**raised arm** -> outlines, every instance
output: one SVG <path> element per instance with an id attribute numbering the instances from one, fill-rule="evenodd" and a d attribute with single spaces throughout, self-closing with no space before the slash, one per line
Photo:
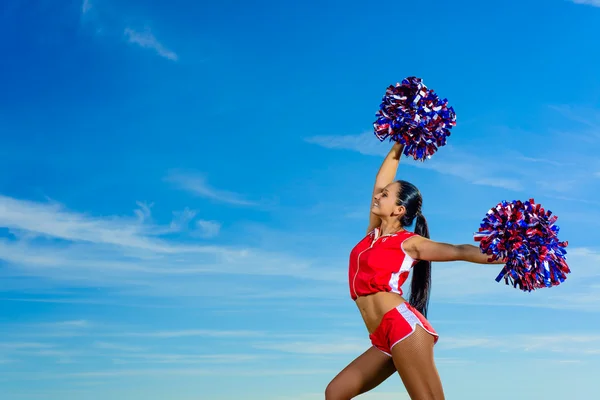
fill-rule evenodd
<path id="1" fill-rule="evenodd" d="M 374 196 L 381 192 L 386 186 L 394 181 L 404 146 L 396 141 L 383 161 L 381 166 L 377 174 L 373 191 L 371 198 L 371 202 L 369 210 L 370 214 L 369 223 L 367 233 L 374 229 L 375 227 L 379 226 L 381 222 L 380 218 L 372 213 L 371 211 L 373 207 Z"/>
<path id="2" fill-rule="evenodd" d="M 490 261 L 491 257 L 481 252 L 478 246 L 467 244 L 455 245 L 437 242 L 431 240 L 420 236 L 416 236 L 407 240 L 404 244 L 404 249 L 408 255 L 415 259 L 419 260 L 444 262 L 445 261 L 464 261 L 481 264 L 504 264 L 503 260 Z"/>

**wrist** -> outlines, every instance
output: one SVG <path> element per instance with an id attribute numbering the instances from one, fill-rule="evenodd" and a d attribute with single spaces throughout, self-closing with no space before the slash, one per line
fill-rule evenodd
<path id="1" fill-rule="evenodd" d="M 398 160 L 401 158 L 404 147 L 404 144 L 403 144 L 396 142 L 395 143 L 390 151 L 390 155 L 395 159 Z"/>

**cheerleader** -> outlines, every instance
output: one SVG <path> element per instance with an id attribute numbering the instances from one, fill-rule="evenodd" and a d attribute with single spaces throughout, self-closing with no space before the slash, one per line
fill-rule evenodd
<path id="1" fill-rule="evenodd" d="M 376 387 L 397 371 L 411 399 L 426 400 L 440 400 L 445 398 L 440 378 L 434 360 L 434 346 L 439 336 L 426 318 L 431 284 L 431 261 L 464 261 L 482 264 L 503 264 L 502 260 L 492 261 L 475 246 L 466 244 L 456 245 L 441 243 L 429 240 L 427 221 L 422 213 L 422 198 L 418 189 L 411 183 L 404 181 L 394 181 L 404 146 L 396 142 L 385 158 L 376 177 L 372 198 L 369 223 L 366 236 L 351 250 L 349 262 L 349 285 L 350 295 L 357 305 L 368 331 L 372 346 L 341 371 L 328 385 L 325 392 L 325 400 L 346 400 L 351 399 Z M 402 287 L 412 269 L 412 276 L 409 302 L 404 299 Z M 414 224 L 414 233 L 406 230 Z"/>

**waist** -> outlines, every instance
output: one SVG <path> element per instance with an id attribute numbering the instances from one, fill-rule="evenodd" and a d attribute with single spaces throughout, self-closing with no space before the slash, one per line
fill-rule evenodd
<path id="1" fill-rule="evenodd" d="M 389 311 L 395 308 L 406 301 L 401 295 L 391 292 L 379 292 L 370 295 L 358 297 L 355 302 L 360 312 L 369 333 L 373 333 L 379 325 L 384 315 Z"/>

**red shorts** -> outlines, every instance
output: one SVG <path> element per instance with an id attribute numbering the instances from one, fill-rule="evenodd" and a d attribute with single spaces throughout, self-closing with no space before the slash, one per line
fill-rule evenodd
<path id="1" fill-rule="evenodd" d="M 383 317 L 381 322 L 375 331 L 370 335 L 371 343 L 377 348 L 391 357 L 391 350 L 393 346 L 411 335 L 415 330 L 418 324 L 434 337 L 434 343 L 437 343 L 439 336 L 424 316 L 407 302 L 404 302 L 397 307 L 387 312 Z"/>

